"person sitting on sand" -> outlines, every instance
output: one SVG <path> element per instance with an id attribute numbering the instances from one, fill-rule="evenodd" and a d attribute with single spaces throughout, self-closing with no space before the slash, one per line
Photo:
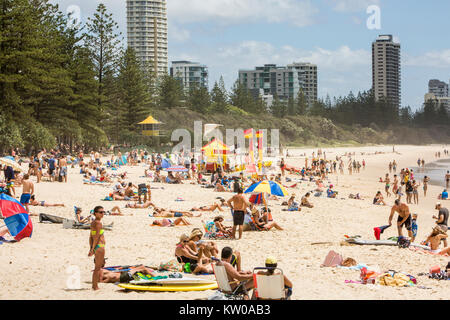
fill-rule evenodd
<path id="1" fill-rule="evenodd" d="M 100 283 L 128 283 L 134 280 L 137 273 L 141 273 L 144 275 L 148 275 L 152 277 L 156 277 L 157 273 L 152 269 L 146 267 L 142 265 L 135 267 L 129 267 L 130 271 L 116 272 L 109 271 L 104 269 L 101 269 L 100 274 Z"/>
<path id="2" fill-rule="evenodd" d="M 181 225 L 187 226 L 191 225 L 185 218 L 179 217 L 181 218 L 178 218 L 173 221 L 170 219 L 155 220 L 152 224 L 152 226 L 169 227 L 173 227 Z"/>
<path id="3" fill-rule="evenodd" d="M 76 222 L 80 224 L 85 224 L 90 223 L 94 220 L 92 216 L 93 215 L 86 216 L 88 217 L 84 217 L 80 214 L 82 213 L 82 208 L 76 207 L 75 208 Z"/>
<path id="4" fill-rule="evenodd" d="M 448 193 L 446 188 L 439 196 L 439 199 L 442 200 L 448 200 Z"/>
<path id="5" fill-rule="evenodd" d="M 333 185 L 330 185 L 328 189 L 327 190 L 327 197 L 330 198 L 336 198 L 338 194 L 339 193 L 333 190 L 331 189 L 333 189 Z"/>
<path id="6" fill-rule="evenodd" d="M 219 204 L 215 203 L 212 205 L 208 206 L 204 206 L 197 208 L 193 208 L 189 211 L 197 211 L 208 212 L 212 212 L 216 210 L 216 209 L 220 211 L 224 211 Z"/>
<path id="7" fill-rule="evenodd" d="M 216 227 L 217 232 L 221 232 L 224 234 L 232 235 L 232 227 L 227 227 L 223 225 L 224 219 L 224 217 L 222 216 L 218 216 L 214 218 L 214 223 Z"/>
<path id="8" fill-rule="evenodd" d="M 29 204 L 29 205 L 34 206 L 51 207 L 65 207 L 65 205 L 63 204 L 53 204 L 47 203 L 44 201 L 39 201 L 35 200 L 35 195 L 32 195 L 30 199 L 31 200 Z"/>
<path id="9" fill-rule="evenodd" d="M 188 217 L 201 217 L 202 214 L 195 215 L 190 212 L 177 211 L 171 210 L 167 210 L 163 208 L 160 208 L 154 207 L 153 217 L 160 217 L 169 218 L 173 217 L 177 218 L 185 216 Z"/>
<path id="10" fill-rule="evenodd" d="M 309 192 L 305 194 L 306 195 L 302 197 L 301 202 L 301 206 L 305 207 L 312 208 L 315 206 L 309 202 L 310 193 Z"/>
<path id="11" fill-rule="evenodd" d="M 203 259 L 203 249 L 200 249 L 198 253 L 189 248 L 187 245 L 189 241 L 189 237 L 184 233 L 180 238 L 180 242 L 176 246 L 175 252 L 175 256 L 178 262 L 184 264 L 183 269 L 186 272 L 195 274 L 204 273 L 212 274 L 213 272 L 212 268 L 203 264 L 205 263 L 209 263 L 209 259 Z"/>
<path id="12" fill-rule="evenodd" d="M 441 241 L 447 239 L 448 235 L 447 234 L 447 230 L 446 226 L 438 225 L 434 227 L 432 232 L 428 237 L 423 244 L 428 245 L 429 245 L 432 252 L 437 254 L 442 255 L 450 254 L 450 247 L 445 248 L 443 249 L 439 249 L 439 248 Z"/>
<path id="13" fill-rule="evenodd" d="M 288 211 L 301 211 L 301 208 L 299 207 L 299 203 L 295 201 L 295 194 L 292 194 L 292 195 L 288 201 Z"/>
<path id="14" fill-rule="evenodd" d="M 382 205 L 386 206 L 387 205 L 384 201 L 383 195 L 382 195 L 381 191 L 378 191 L 373 201 L 373 204 L 376 205 Z"/>
<path id="15" fill-rule="evenodd" d="M 278 230 L 285 230 L 281 227 L 275 222 L 274 221 L 267 223 L 261 218 L 259 211 L 255 208 L 253 208 L 252 211 L 252 221 L 256 228 L 260 231 L 268 231 L 272 229 L 274 227 Z"/>
<path id="16" fill-rule="evenodd" d="M 203 249 L 203 253 L 207 258 L 215 257 L 218 255 L 219 251 L 217 245 L 217 244 L 212 241 L 209 241 L 201 240 L 203 236 L 203 232 L 199 229 L 198 228 L 194 228 L 191 233 L 188 244 L 187 244 L 189 248 L 195 252 L 199 252 L 200 249 Z"/>
<path id="17" fill-rule="evenodd" d="M 181 177 L 179 175 L 175 176 L 171 173 L 173 172 L 168 172 L 168 176 L 166 178 L 166 183 L 173 184 L 183 184 Z"/>

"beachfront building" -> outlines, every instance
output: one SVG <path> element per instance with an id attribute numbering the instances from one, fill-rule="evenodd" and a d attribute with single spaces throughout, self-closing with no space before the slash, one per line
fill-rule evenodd
<path id="1" fill-rule="evenodd" d="M 182 82 L 184 88 L 187 92 L 191 88 L 195 86 L 202 86 L 208 88 L 208 68 L 206 65 L 202 65 L 196 62 L 184 61 L 173 61 L 170 70 L 170 75 L 176 79 Z"/>
<path id="2" fill-rule="evenodd" d="M 267 64 L 263 66 L 257 67 L 253 70 L 239 70 L 239 81 L 253 94 L 257 93 L 267 101 L 273 101 L 273 97 L 277 96 L 281 100 L 286 101 L 290 98 L 296 99 L 300 90 L 302 89 L 308 102 L 311 106 L 318 98 L 318 88 L 317 65 L 306 63 L 293 63 L 285 67 L 272 64 Z"/>
<path id="3" fill-rule="evenodd" d="M 384 97 L 395 106 L 400 107 L 401 103 L 401 47 L 399 43 L 395 43 L 392 35 L 380 35 L 372 45 L 372 58 L 373 92 L 377 101 Z"/>
<path id="4" fill-rule="evenodd" d="M 150 63 L 151 69 L 159 77 L 168 73 L 168 36 L 167 19 L 166 0 L 127 0 L 127 36 L 128 46 L 134 49 L 139 60 L 144 63 Z"/>
<path id="5" fill-rule="evenodd" d="M 428 93 L 432 94 L 436 97 L 449 97 L 449 84 L 446 83 L 442 81 L 434 79 L 430 80 L 429 83 L 428 87 L 429 87 Z"/>
<path id="6" fill-rule="evenodd" d="M 437 96 L 433 93 L 427 93 L 425 96 L 425 103 L 429 102 L 430 101 L 434 102 L 434 104 L 438 107 L 444 105 L 450 113 L 450 97 L 446 96 L 448 97 L 440 96 L 442 97 Z"/>

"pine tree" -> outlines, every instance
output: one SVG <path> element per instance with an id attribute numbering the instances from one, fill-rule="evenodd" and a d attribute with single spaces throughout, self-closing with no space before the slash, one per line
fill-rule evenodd
<path id="1" fill-rule="evenodd" d="M 115 67 L 117 65 L 121 50 L 119 37 L 122 33 L 117 33 L 118 25 L 113 19 L 112 14 L 108 13 L 105 5 L 101 3 L 97 7 L 94 17 L 89 17 L 86 26 L 86 31 L 84 35 L 84 40 L 88 49 L 90 50 L 92 58 L 94 62 L 98 84 L 97 92 L 98 96 L 98 100 L 97 104 L 103 113 L 106 109 L 107 98 L 104 93 L 105 89 L 105 78 L 115 75 L 117 71 Z"/>
<path id="2" fill-rule="evenodd" d="M 209 93 L 207 88 L 203 86 L 196 84 L 198 85 L 194 85 L 190 88 L 187 100 L 187 106 L 192 110 L 201 113 L 206 113 L 208 112 L 211 105 L 211 97 Z"/>
<path id="3" fill-rule="evenodd" d="M 182 107 L 184 99 L 184 94 L 183 87 L 181 81 L 177 80 L 172 77 L 168 75 L 164 75 L 161 80 L 158 91 L 159 97 L 159 106 L 162 108 L 166 108 L 168 109 L 178 107 Z"/>
<path id="4" fill-rule="evenodd" d="M 308 107 L 305 94 L 304 95 L 303 89 L 300 88 L 299 92 L 298 93 L 297 98 L 295 102 L 296 105 L 295 112 L 296 115 L 306 115 Z"/>

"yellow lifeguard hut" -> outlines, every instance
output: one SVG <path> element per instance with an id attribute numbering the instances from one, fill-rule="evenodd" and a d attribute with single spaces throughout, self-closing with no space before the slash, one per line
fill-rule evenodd
<path id="1" fill-rule="evenodd" d="M 161 135 L 160 124 L 164 124 L 150 116 L 148 118 L 138 124 L 139 125 L 141 126 L 143 136 L 152 137 L 160 137 Z"/>

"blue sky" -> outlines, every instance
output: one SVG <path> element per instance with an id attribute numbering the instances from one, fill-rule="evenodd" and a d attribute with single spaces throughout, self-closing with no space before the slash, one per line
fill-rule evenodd
<path id="1" fill-rule="evenodd" d="M 319 97 L 325 97 L 328 93 L 331 97 L 371 89 L 371 44 L 379 34 L 393 34 L 402 46 L 402 106 L 410 105 L 414 110 L 422 105 L 429 80 L 436 78 L 448 83 L 450 78 L 450 45 L 449 41 L 450 19 L 450 0 L 421 1 L 417 0 L 168 0 L 169 36 L 169 61 L 184 59 L 196 61 L 208 65 L 210 73 L 210 86 L 223 75 L 228 89 L 236 81 L 239 69 L 251 69 L 258 65 L 269 63 L 284 65 L 294 62 L 311 62 L 318 65 L 319 87 Z M 95 10 L 99 0 L 51 0 L 60 5 L 60 11 L 66 12 L 68 8 L 78 8 L 83 23 Z M 126 0 L 103 0 L 118 22 L 126 40 Z M 381 13 L 381 30 L 368 30 L 366 22 L 370 16 L 366 11 L 369 5 L 378 5 Z"/>

